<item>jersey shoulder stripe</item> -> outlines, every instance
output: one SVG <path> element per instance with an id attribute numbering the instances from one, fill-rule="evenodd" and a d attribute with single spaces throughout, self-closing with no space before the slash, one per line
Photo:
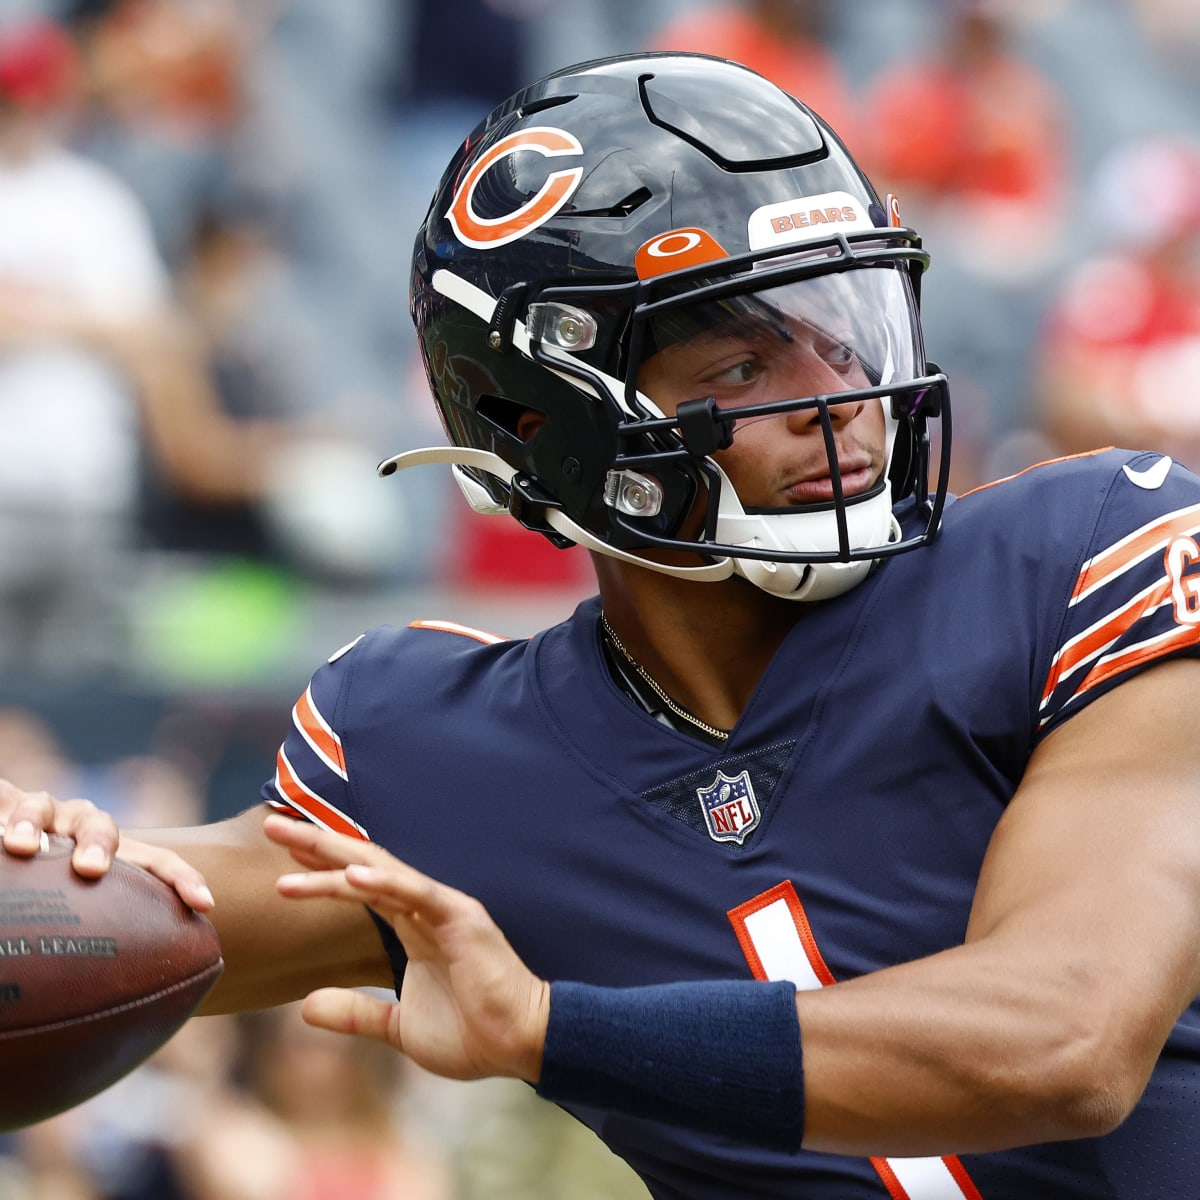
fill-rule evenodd
<path id="1" fill-rule="evenodd" d="M 410 621 L 408 628 L 412 629 L 454 633 L 490 645 L 503 643 L 510 640 L 509 638 L 484 631 L 449 620 L 435 619 L 426 619 Z"/>
<path id="2" fill-rule="evenodd" d="M 1122 677 L 1160 659 L 1178 655 L 1196 656 L 1200 648 L 1200 491 L 1196 475 L 1155 455 L 1148 471 L 1167 461 L 1167 468 L 1153 490 L 1128 479 L 1129 462 L 1145 461 L 1147 454 L 1120 453 L 1125 460 L 1103 486 L 1092 539 L 1064 580 L 1066 607 L 1038 702 L 1037 728 L 1041 730 L 1119 682 Z M 1100 481 L 1095 474 L 1077 476 L 1079 500 L 1090 507 Z M 1042 549 L 1043 560 L 1062 555 L 1071 545 L 1061 538 Z"/>
<path id="3" fill-rule="evenodd" d="M 1171 600 L 1171 585 L 1169 580 L 1164 578 L 1148 586 L 1123 605 L 1105 616 L 1069 640 L 1055 656 L 1042 698 L 1043 707 L 1063 681 L 1085 666 L 1094 662 L 1136 624 Z"/>
<path id="4" fill-rule="evenodd" d="M 1200 646 L 1200 625 L 1176 627 L 1099 659 L 1074 694 L 1078 697 L 1129 669 L 1187 648 Z"/>
<path id="5" fill-rule="evenodd" d="M 363 840 L 371 840 L 364 829 L 305 783 L 294 769 L 285 749 L 282 745 L 277 754 L 274 783 L 279 796 L 309 819 L 324 828 Z"/>
<path id="6" fill-rule="evenodd" d="M 1196 535 L 1200 530 L 1200 502 L 1162 516 L 1144 525 L 1093 556 L 1085 564 L 1078 578 L 1071 600 L 1072 605 L 1078 603 L 1095 590 L 1110 582 L 1151 555 L 1162 554 L 1175 538 Z"/>
<path id="7" fill-rule="evenodd" d="M 294 725 L 316 755 L 333 771 L 344 780 L 348 779 L 343 747 L 340 738 L 318 710 L 312 696 L 311 683 L 298 700 L 292 711 Z"/>

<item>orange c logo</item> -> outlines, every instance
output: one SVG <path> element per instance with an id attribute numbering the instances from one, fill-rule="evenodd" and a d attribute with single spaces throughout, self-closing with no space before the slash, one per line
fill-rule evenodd
<path id="1" fill-rule="evenodd" d="M 497 142 L 472 166 L 462 181 L 446 214 L 456 234 L 463 243 L 477 249 L 495 249 L 515 240 L 541 225 L 562 209 L 578 186 L 583 176 L 583 167 L 578 167 L 552 172 L 536 195 L 509 215 L 496 218 L 483 218 L 473 208 L 473 193 L 486 172 L 504 157 L 520 150 L 532 150 L 546 157 L 583 154 L 583 147 L 573 135 L 553 127 L 533 127 L 510 135 Z"/>

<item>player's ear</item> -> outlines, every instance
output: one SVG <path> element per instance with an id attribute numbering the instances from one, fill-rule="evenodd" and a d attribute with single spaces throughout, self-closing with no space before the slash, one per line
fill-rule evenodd
<path id="1" fill-rule="evenodd" d="M 521 441 L 527 442 L 539 431 L 546 421 L 546 414 L 532 409 L 525 409 L 517 419 L 516 432 Z"/>

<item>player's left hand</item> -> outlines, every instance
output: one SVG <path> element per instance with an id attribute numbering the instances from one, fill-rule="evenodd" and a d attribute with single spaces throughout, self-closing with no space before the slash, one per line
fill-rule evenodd
<path id="1" fill-rule="evenodd" d="M 320 989 L 306 997 L 301 1012 L 310 1024 L 338 1032 L 358 1034 L 387 1042 L 425 1069 L 456 1080 L 506 1076 L 538 1081 L 549 1010 L 549 984 L 528 970 L 480 902 L 417 871 L 374 844 L 323 831 L 310 824 L 281 816 L 268 817 L 263 827 L 269 839 L 286 847 L 306 871 L 280 877 L 279 893 L 290 898 L 329 897 L 369 906 L 393 926 L 409 959 L 399 1001 L 391 1003 L 364 992 L 337 988 Z"/>

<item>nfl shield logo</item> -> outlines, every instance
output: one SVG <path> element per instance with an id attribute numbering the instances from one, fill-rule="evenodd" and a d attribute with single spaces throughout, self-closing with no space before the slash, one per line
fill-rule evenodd
<path id="1" fill-rule="evenodd" d="M 761 816 L 760 810 L 748 772 L 744 769 L 738 776 L 729 777 L 719 770 L 711 786 L 696 789 L 710 838 L 718 842 L 733 841 L 741 845 L 750 832 L 757 827 Z"/>

